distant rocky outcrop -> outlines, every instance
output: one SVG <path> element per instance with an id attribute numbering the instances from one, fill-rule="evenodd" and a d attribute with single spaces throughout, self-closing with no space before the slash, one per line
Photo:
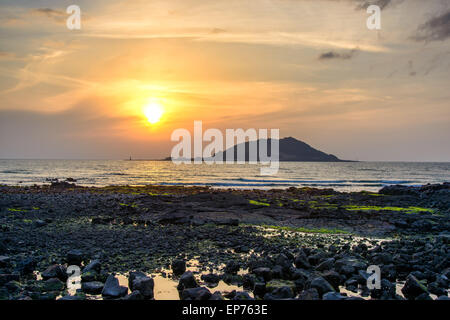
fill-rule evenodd
<path id="1" fill-rule="evenodd" d="M 300 161 L 309 162 L 307 161 L 316 162 L 337 162 L 346 161 L 340 159 L 332 154 L 328 154 L 316 149 L 305 143 L 292 137 L 279 139 L 279 161 Z M 235 145 L 235 146 L 226 150 L 217 155 L 221 156 L 225 159 L 228 152 L 234 153 L 234 158 L 236 161 L 237 153 L 237 149 L 239 145 Z M 264 139 L 257 140 L 257 149 L 259 155 L 259 145 L 263 143 L 267 144 L 268 155 L 271 155 L 271 139 L 266 140 Z M 249 161 L 249 142 L 244 142 L 245 154 L 245 161 Z M 258 161 L 260 160 L 258 155 Z"/>

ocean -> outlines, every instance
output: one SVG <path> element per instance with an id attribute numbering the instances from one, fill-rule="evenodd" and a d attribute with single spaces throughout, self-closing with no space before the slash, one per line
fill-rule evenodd
<path id="1" fill-rule="evenodd" d="M 0 160 L 0 184 L 13 185 L 35 185 L 49 184 L 48 179 L 58 179 L 63 180 L 70 177 L 77 180 L 77 185 L 88 186 L 129 185 L 167 185 L 208 186 L 220 188 L 257 188 L 262 189 L 296 187 L 332 188 L 339 191 L 377 191 L 384 186 L 396 184 L 409 185 L 421 185 L 429 183 L 440 183 L 450 181 L 450 163 L 371 162 L 338 162 L 334 163 L 312 162 L 281 162 L 278 174 L 273 176 L 260 176 L 259 165 L 241 165 L 203 165 L 176 165 L 169 161 L 131 161 L 109 160 Z"/>

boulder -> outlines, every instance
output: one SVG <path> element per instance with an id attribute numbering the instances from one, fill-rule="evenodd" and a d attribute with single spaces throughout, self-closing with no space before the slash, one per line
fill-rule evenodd
<path id="1" fill-rule="evenodd" d="M 73 249 L 75 250 L 71 250 L 67 253 L 67 257 L 66 257 L 68 265 L 76 265 L 81 266 L 81 264 L 83 260 L 83 253 L 79 250 Z"/>
<path id="2" fill-rule="evenodd" d="M 196 279 L 192 272 L 188 271 L 187 271 L 180 277 L 178 286 L 177 287 L 178 291 L 181 292 L 186 289 L 195 288 L 199 287 L 198 286 Z"/>
<path id="3" fill-rule="evenodd" d="M 144 300 L 144 296 L 141 294 L 139 290 L 136 290 L 129 294 L 124 297 L 123 300 Z"/>
<path id="4" fill-rule="evenodd" d="M 128 291 L 128 287 L 120 286 L 119 281 L 114 275 L 109 275 L 104 285 L 102 292 L 102 296 L 106 298 L 119 298 L 127 295 Z"/>
<path id="5" fill-rule="evenodd" d="M 317 290 L 318 289 L 312 288 L 304 290 L 299 294 L 299 300 L 319 300 L 319 294 Z"/>
<path id="6" fill-rule="evenodd" d="M 98 273 L 101 271 L 101 264 L 100 260 L 96 260 L 98 259 L 94 260 L 93 260 L 87 265 L 83 268 L 83 273 L 87 272 L 94 271 Z"/>
<path id="7" fill-rule="evenodd" d="M 237 274 L 237 273 L 240 269 L 240 267 L 239 263 L 236 262 L 232 260 L 233 261 L 228 262 L 225 267 L 224 272 L 230 274 Z"/>
<path id="8" fill-rule="evenodd" d="M 172 263 L 172 270 L 175 275 L 178 276 L 182 275 L 186 270 L 186 262 L 183 260 L 174 260 Z"/>
<path id="9" fill-rule="evenodd" d="M 132 284 L 133 290 L 138 290 L 142 296 L 146 299 L 153 299 L 154 297 L 154 282 L 153 278 L 149 277 L 145 276 L 147 277 L 137 277 L 133 280 Z"/>
<path id="10" fill-rule="evenodd" d="M 195 287 L 197 288 L 192 288 L 184 289 L 181 294 L 180 296 L 181 300 L 208 300 L 210 299 L 212 295 L 210 291 L 207 288 L 203 287 Z"/>
<path id="11" fill-rule="evenodd" d="M 401 290 L 404 296 L 409 300 L 413 300 L 420 295 L 424 293 L 428 293 L 428 291 L 425 285 L 420 282 L 414 275 L 410 274 L 409 274 L 406 280 L 405 284 Z"/>
<path id="12" fill-rule="evenodd" d="M 211 274 L 203 274 L 201 277 L 201 279 L 205 282 L 209 284 L 218 284 L 221 279 L 222 278 L 218 275 L 210 273 Z"/>
<path id="13" fill-rule="evenodd" d="M 92 294 L 94 295 L 101 294 L 103 290 L 104 286 L 105 285 L 101 282 L 97 281 L 92 281 L 90 282 L 83 282 L 81 287 L 82 291 L 88 294 Z"/>
<path id="14" fill-rule="evenodd" d="M 320 296 L 328 292 L 334 292 L 335 290 L 331 284 L 322 277 L 320 276 L 321 277 L 314 278 L 311 282 L 310 284 L 310 288 L 313 288 L 317 290 Z"/>
<path id="15" fill-rule="evenodd" d="M 61 291 L 64 289 L 65 285 L 66 284 L 57 278 L 52 278 L 45 281 L 44 282 L 42 286 L 42 290 L 45 291 L 49 292 L 50 291 Z"/>
<path id="16" fill-rule="evenodd" d="M 47 280 L 51 278 L 57 278 L 62 281 L 66 281 L 68 277 L 67 273 L 67 269 L 63 265 L 59 265 L 55 264 L 47 268 L 41 275 L 44 280 Z"/>

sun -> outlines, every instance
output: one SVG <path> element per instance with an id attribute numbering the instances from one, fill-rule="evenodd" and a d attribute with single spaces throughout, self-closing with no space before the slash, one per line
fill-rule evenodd
<path id="1" fill-rule="evenodd" d="M 161 118 L 164 113 L 164 110 L 161 104 L 157 102 L 151 102 L 143 108 L 143 112 L 147 119 L 150 124 L 155 124 L 159 122 Z"/>

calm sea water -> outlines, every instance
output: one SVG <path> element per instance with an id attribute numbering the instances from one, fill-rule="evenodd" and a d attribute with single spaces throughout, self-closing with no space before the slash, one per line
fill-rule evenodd
<path id="1" fill-rule="evenodd" d="M 359 162 L 337 163 L 299 162 L 281 162 L 278 174 L 273 176 L 261 176 L 258 165 L 176 165 L 168 161 L 138 161 L 56 160 L 0 160 L 0 184 L 19 185 L 47 184 L 46 179 L 51 178 L 65 179 L 69 177 L 77 179 L 77 184 L 86 186 L 127 185 L 207 185 L 216 187 L 253 188 L 286 188 L 292 186 L 307 186 L 323 188 L 329 187 L 342 191 L 357 191 L 361 190 L 376 191 L 386 185 L 396 184 L 411 185 L 420 185 L 428 183 L 438 183 L 450 181 L 450 163 L 413 163 Z"/>

